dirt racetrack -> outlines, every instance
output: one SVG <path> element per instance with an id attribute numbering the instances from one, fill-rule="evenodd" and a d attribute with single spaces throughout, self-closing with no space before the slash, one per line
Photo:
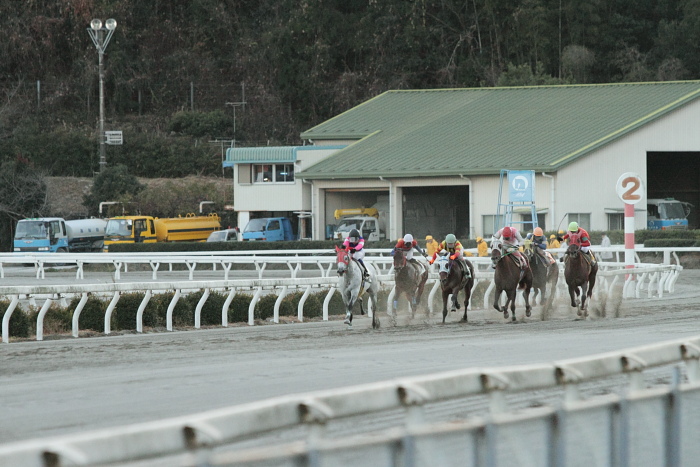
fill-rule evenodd
<path id="1" fill-rule="evenodd" d="M 531 318 L 522 320 L 523 310 L 518 306 L 518 323 L 511 324 L 492 308 L 470 311 L 468 324 L 458 322 L 462 312 L 450 313 L 447 324 L 441 326 L 439 314 L 428 321 L 421 316 L 409 323 L 405 316 L 399 317 L 397 326 L 391 326 L 387 315 L 382 315 L 382 328 L 374 332 L 367 317 L 356 317 L 352 331 L 339 321 L 283 324 L 120 335 L 91 338 L 17 342 L 0 346 L 0 398 L 1 404 L 0 439 L 2 443 L 160 419 L 284 395 L 379 381 L 393 378 L 465 368 L 525 364 L 578 357 L 700 334 L 698 302 L 700 298 L 700 270 L 683 270 L 674 293 L 648 299 L 599 298 L 591 303 L 591 318 L 577 321 L 566 297 L 559 298 L 549 320 L 541 320 L 540 307 L 536 307 Z"/>

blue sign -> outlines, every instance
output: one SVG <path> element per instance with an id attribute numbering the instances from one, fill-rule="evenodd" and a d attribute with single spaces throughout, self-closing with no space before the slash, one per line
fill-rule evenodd
<path id="1" fill-rule="evenodd" d="M 527 170 L 525 171 L 508 171 L 509 193 L 509 202 L 534 202 L 534 188 L 535 172 L 531 170 Z"/>

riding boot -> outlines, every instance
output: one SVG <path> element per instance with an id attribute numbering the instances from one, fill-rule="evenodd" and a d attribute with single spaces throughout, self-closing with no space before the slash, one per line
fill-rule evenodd
<path id="1" fill-rule="evenodd" d="M 370 283 L 371 281 L 370 276 L 366 267 L 363 261 L 359 261 L 363 269 L 363 280 L 364 278 L 365 282 Z"/>

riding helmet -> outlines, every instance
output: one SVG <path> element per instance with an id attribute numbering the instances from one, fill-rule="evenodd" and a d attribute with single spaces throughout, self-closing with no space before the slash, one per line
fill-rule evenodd
<path id="1" fill-rule="evenodd" d="M 348 237 L 351 242 L 355 242 L 359 241 L 360 235 L 358 230 L 356 229 L 352 229 L 349 234 Z"/>
<path id="2" fill-rule="evenodd" d="M 534 236 L 544 236 L 542 228 L 538 227 L 536 227 L 533 232 Z"/>
<path id="3" fill-rule="evenodd" d="M 505 228 L 504 226 L 502 233 L 502 237 L 505 239 L 510 239 L 513 235 L 513 233 L 511 227 L 506 226 Z"/>
<path id="4" fill-rule="evenodd" d="M 454 247 L 456 243 L 456 238 L 454 234 L 448 234 L 445 239 L 445 241 L 446 245 L 450 248 Z"/>
<path id="5" fill-rule="evenodd" d="M 577 232 L 579 228 L 577 222 L 571 222 L 568 227 L 568 230 L 571 232 Z"/>
<path id="6" fill-rule="evenodd" d="M 413 242 L 413 236 L 410 234 L 406 234 L 403 238 L 404 243 L 409 244 Z"/>

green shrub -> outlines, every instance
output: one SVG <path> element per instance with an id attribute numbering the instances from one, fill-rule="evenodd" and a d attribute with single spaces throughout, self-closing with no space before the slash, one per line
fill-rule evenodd
<path id="1" fill-rule="evenodd" d="M 691 247 L 698 246 L 699 242 L 694 238 L 651 238 L 644 241 L 644 246 L 647 247 Z"/>
<path id="2" fill-rule="evenodd" d="M 104 323 L 105 315 L 109 302 L 98 297 L 94 296 L 89 296 L 81 313 L 79 319 L 79 329 L 84 330 L 91 330 L 99 332 L 104 332 Z M 69 310 L 75 310 L 80 300 L 80 297 L 74 297 L 69 306 Z M 116 328 L 116 317 L 113 312 L 110 324 L 111 328 Z"/>
<path id="3" fill-rule="evenodd" d="M 136 330 L 136 317 L 138 309 L 145 295 L 143 292 L 135 292 L 121 294 L 120 299 L 115 308 L 113 315 L 116 321 L 115 329 L 122 330 Z"/>
<path id="4" fill-rule="evenodd" d="M 230 305 L 228 312 L 228 319 L 229 323 L 240 322 L 248 323 L 248 309 L 253 297 L 251 294 L 237 294 L 234 297 Z"/>
<path id="5" fill-rule="evenodd" d="M 303 292 L 295 291 L 296 292 L 289 293 L 284 297 L 281 303 L 279 312 L 280 316 L 286 316 L 293 317 L 297 316 L 298 304 L 300 300 L 303 295 Z"/>
<path id="6" fill-rule="evenodd" d="M 274 313 L 274 306 L 277 299 L 279 295 L 273 294 L 267 294 L 260 297 L 259 301 L 256 303 L 255 308 L 254 315 L 255 319 L 264 320 L 273 317 Z"/>
<path id="7" fill-rule="evenodd" d="M 228 295 L 228 292 L 211 291 L 209 296 L 202 309 L 200 318 L 202 327 L 203 326 L 221 325 L 221 314 L 223 306 Z"/>
<path id="8" fill-rule="evenodd" d="M 44 336 L 54 334 L 61 334 L 70 333 L 72 329 L 72 308 L 62 308 L 57 302 L 53 302 L 44 317 L 43 324 L 43 332 Z M 30 312 L 29 317 L 30 323 L 34 323 L 30 329 L 35 335 L 36 331 L 36 324 L 40 309 L 37 309 Z"/>
<path id="9" fill-rule="evenodd" d="M 9 335 L 12 337 L 29 337 L 30 325 L 30 318 L 19 303 L 14 310 L 9 322 Z M 3 316 L 10 304 L 10 300 L 0 300 L 0 308 L 2 312 L 0 316 Z"/>

